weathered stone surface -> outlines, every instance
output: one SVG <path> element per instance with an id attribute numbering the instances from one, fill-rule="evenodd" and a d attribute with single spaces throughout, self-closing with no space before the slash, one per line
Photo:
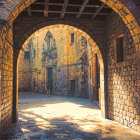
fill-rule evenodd
<path id="1" fill-rule="evenodd" d="M 18 71 L 19 69 L 19 91 L 30 91 L 46 93 L 47 86 L 51 87 L 50 88 L 50 94 L 57 95 L 71 96 L 82 97 L 89 97 L 88 87 L 88 77 L 87 79 L 88 71 L 88 59 L 92 58 L 91 46 L 87 38 L 85 38 L 81 32 L 76 31 L 76 28 L 70 27 L 70 26 L 65 30 L 63 23 L 58 26 L 54 25 L 49 29 L 45 28 L 40 30 L 32 36 L 32 37 L 29 41 L 27 40 L 24 45 L 20 57 Z M 48 76 L 48 72 L 51 67 L 52 73 L 52 80 Z M 71 89 L 72 85 L 71 84 L 72 81 L 74 81 L 74 87 L 75 88 Z M 73 43 L 71 40 L 73 34 Z M 52 82 L 50 85 L 49 80 Z"/>
<path id="2" fill-rule="evenodd" d="M 109 47 L 108 54 L 108 80 L 109 92 L 108 96 L 110 104 L 109 105 L 109 118 L 114 119 L 132 128 L 138 131 L 138 124 L 137 122 L 139 119 L 135 117 L 136 113 L 136 110 L 139 110 L 138 104 L 140 104 L 137 97 L 133 94 L 137 93 L 138 89 L 137 82 L 137 70 L 136 61 L 135 57 L 133 57 L 136 50 L 135 51 L 135 46 L 132 38 L 128 29 L 124 24 L 119 17 L 114 16 L 108 20 L 108 24 L 109 26 L 107 27 L 108 37 L 109 42 L 108 43 Z M 113 41 L 116 41 L 116 39 L 119 35 L 123 34 L 124 40 L 124 62 L 118 63 L 117 62 L 116 44 L 113 44 Z M 122 121 L 122 110 L 120 110 L 120 105 L 123 105 L 126 112 L 126 118 L 125 116 Z M 123 28 L 119 34 L 118 30 L 121 26 L 121 29 L 123 25 Z M 113 38 L 112 38 L 111 34 L 114 34 Z M 120 117 L 116 119 L 115 119 L 116 117 Z M 136 125 L 132 125 L 132 123 L 134 124 Z M 117 103 L 117 106 L 113 106 L 116 105 Z M 126 122 L 129 121 L 129 123 Z"/>

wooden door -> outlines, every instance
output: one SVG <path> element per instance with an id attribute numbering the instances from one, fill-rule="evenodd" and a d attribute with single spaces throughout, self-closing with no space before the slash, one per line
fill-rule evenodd
<path id="1" fill-rule="evenodd" d="M 53 90 L 53 68 L 51 67 L 52 68 L 47 68 L 47 85 L 49 86 L 50 90 L 50 94 L 52 94 Z"/>
<path id="2" fill-rule="evenodd" d="M 75 80 L 71 80 L 71 95 L 74 96 L 75 94 Z"/>

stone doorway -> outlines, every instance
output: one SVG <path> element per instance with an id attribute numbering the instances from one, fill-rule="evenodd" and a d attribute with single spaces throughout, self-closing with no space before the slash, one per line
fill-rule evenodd
<path id="1" fill-rule="evenodd" d="M 76 95 L 75 94 L 75 80 L 71 80 L 70 82 L 71 88 L 70 89 L 72 90 L 70 91 L 72 96 Z"/>
<path id="2" fill-rule="evenodd" d="M 51 95 L 53 92 L 53 68 L 51 67 L 49 68 L 47 68 L 47 85 L 45 86 L 48 86 L 48 90 L 51 90 L 49 91 Z"/>

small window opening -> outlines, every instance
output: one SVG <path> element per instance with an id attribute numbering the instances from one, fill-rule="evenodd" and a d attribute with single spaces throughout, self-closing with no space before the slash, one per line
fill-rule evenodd
<path id="1" fill-rule="evenodd" d="M 71 36 L 71 44 L 75 43 L 74 42 L 74 33 L 72 33 Z"/>
<path id="2" fill-rule="evenodd" d="M 24 58 L 28 60 L 30 59 L 30 55 L 29 51 L 26 51 L 24 54 Z"/>
<path id="3" fill-rule="evenodd" d="M 35 50 L 34 48 L 33 55 L 34 53 L 34 59 L 36 54 L 35 55 Z"/>
<path id="4" fill-rule="evenodd" d="M 124 60 L 124 52 L 123 41 L 123 37 L 118 37 L 120 38 L 117 38 L 116 42 L 117 40 L 116 44 L 117 42 L 117 63 L 123 62 Z"/>

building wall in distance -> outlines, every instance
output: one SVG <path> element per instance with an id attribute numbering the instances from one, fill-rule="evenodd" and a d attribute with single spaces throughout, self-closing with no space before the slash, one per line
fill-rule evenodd
<path id="1" fill-rule="evenodd" d="M 29 91 L 31 91 L 31 82 L 30 84 L 31 77 L 31 73 L 29 72 L 30 70 L 30 66 L 29 68 L 30 63 L 29 58 L 26 58 L 28 57 L 24 55 L 28 55 L 24 53 L 29 51 L 29 48 L 27 47 L 25 47 L 23 53 L 21 53 L 19 62 L 20 66 L 20 68 L 18 70 L 18 76 L 19 74 L 18 78 L 19 86 L 19 91 L 26 91 L 24 92 Z"/>
<path id="2" fill-rule="evenodd" d="M 90 52 L 91 45 L 87 42 L 86 38 L 79 33 L 74 31 L 70 29 L 57 28 L 53 28 L 48 30 L 41 32 L 35 35 L 27 44 L 23 49 L 23 52 L 20 58 L 19 63 L 19 91 L 26 91 L 41 92 L 45 93 L 45 89 L 46 89 L 48 84 L 51 89 L 52 87 L 52 94 L 59 95 L 73 96 L 84 97 L 89 97 L 88 87 L 89 89 L 88 82 L 88 59 L 90 55 L 89 50 Z M 48 72 L 51 67 L 52 69 L 52 77 L 48 76 Z"/>

